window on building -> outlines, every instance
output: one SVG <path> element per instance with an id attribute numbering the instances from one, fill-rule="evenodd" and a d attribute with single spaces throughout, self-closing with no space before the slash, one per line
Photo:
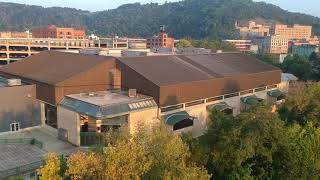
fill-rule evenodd
<path id="1" fill-rule="evenodd" d="M 19 131 L 20 127 L 19 123 L 11 123 L 10 126 L 10 131 L 15 132 L 15 131 Z"/>

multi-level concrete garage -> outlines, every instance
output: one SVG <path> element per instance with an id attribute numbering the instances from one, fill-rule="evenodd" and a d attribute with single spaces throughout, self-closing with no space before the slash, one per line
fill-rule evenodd
<path id="1" fill-rule="evenodd" d="M 196 136 L 200 135 L 206 130 L 208 115 L 213 108 L 234 115 L 238 115 L 240 111 L 248 109 L 263 101 L 270 102 L 280 101 L 283 97 L 282 89 L 287 89 L 287 82 L 282 83 L 281 76 L 281 70 L 266 64 L 252 57 L 237 53 L 224 53 L 204 55 L 184 56 L 157 56 L 122 58 L 64 53 L 58 52 L 45 52 L 25 59 L 27 60 L 5 66 L 0 69 L 2 76 L 13 78 L 19 78 L 36 85 L 37 98 L 41 103 L 42 123 L 51 126 L 58 132 L 61 138 L 78 146 L 84 144 L 82 134 L 87 133 L 101 133 L 111 128 L 116 129 L 124 125 L 129 125 L 131 133 L 135 131 L 135 126 L 139 126 L 140 120 L 145 124 L 152 124 L 160 120 L 165 122 L 175 133 L 190 131 Z"/>
<path id="2" fill-rule="evenodd" d="M 0 65 L 4 65 L 30 56 L 48 50 L 77 50 L 85 48 L 94 47 L 93 41 L 86 39 L 55 39 L 33 38 L 0 38 Z"/>

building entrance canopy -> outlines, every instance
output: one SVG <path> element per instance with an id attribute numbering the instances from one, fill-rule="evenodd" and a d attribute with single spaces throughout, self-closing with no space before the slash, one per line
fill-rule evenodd
<path id="1" fill-rule="evenodd" d="M 207 106 L 207 109 L 211 111 L 215 109 L 215 110 L 222 111 L 229 109 L 232 110 L 232 107 L 227 104 L 228 103 L 222 102 L 220 103 L 219 103 Z"/>
<path id="2" fill-rule="evenodd" d="M 243 103 L 250 105 L 255 105 L 259 104 L 259 103 L 264 101 L 264 100 L 255 96 L 245 96 L 247 97 L 242 97 L 241 100 Z"/>
<path id="3" fill-rule="evenodd" d="M 277 89 L 275 90 L 269 91 L 266 93 L 270 96 L 279 99 L 277 98 L 282 98 L 282 100 L 285 96 L 285 94 L 279 90 Z"/>
<path id="4" fill-rule="evenodd" d="M 186 111 L 182 111 L 180 112 L 179 112 L 171 114 L 164 116 L 164 117 L 166 124 L 173 126 L 174 125 L 186 119 L 193 119 L 193 117 L 191 117 Z"/>

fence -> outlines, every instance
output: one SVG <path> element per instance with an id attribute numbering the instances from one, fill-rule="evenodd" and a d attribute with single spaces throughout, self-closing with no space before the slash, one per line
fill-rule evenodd
<path id="1" fill-rule="evenodd" d="M 44 161 L 42 160 L 34 162 L 24 165 L 9 169 L 1 171 L 0 172 L 0 179 L 3 178 L 11 176 L 18 175 L 31 171 L 34 171 L 39 168 L 43 165 L 44 165 Z"/>
<path id="2" fill-rule="evenodd" d="M 20 138 L 12 139 L 8 138 L 10 139 L 0 139 L 0 145 L 3 144 L 27 144 L 34 145 L 42 149 L 43 147 L 43 143 L 39 141 L 34 138 Z"/>

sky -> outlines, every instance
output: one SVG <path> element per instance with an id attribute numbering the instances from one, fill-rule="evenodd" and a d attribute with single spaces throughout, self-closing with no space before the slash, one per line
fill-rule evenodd
<path id="1" fill-rule="evenodd" d="M 93 11 L 98 11 L 115 8 L 123 4 L 131 3 L 135 2 L 146 3 L 155 2 L 159 3 L 163 3 L 167 1 L 180 1 L 178 0 L 0 0 L 0 1 L 20 3 L 23 4 L 38 5 L 46 7 L 58 6 L 63 7 L 68 7 L 86 10 Z M 277 5 L 284 9 L 295 12 L 300 12 L 320 17 L 320 0 L 262 0 L 276 5 Z M 263 1 L 261 0 L 253 0 L 256 1 Z"/>

